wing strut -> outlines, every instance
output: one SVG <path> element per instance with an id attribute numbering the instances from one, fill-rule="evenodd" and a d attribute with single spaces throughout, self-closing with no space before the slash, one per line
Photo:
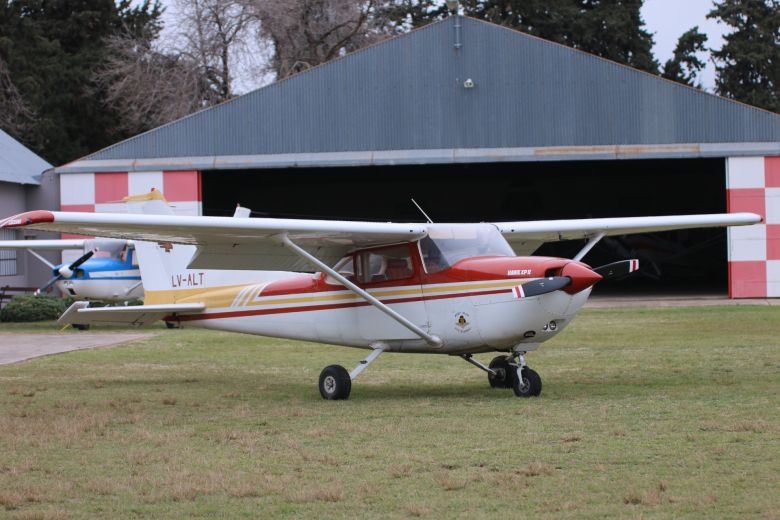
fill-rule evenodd
<path id="1" fill-rule="evenodd" d="M 353 283 L 321 261 L 290 240 L 286 233 L 280 235 L 285 246 L 323 271 L 337 280 L 343 285 L 350 290 L 415 334 L 424 340 L 430 345 L 437 348 L 442 345 L 441 339 L 434 335 L 428 334 L 419 327 Z"/>
<path id="2" fill-rule="evenodd" d="M 606 232 L 601 232 L 591 237 L 584 247 L 583 247 L 572 260 L 579 261 L 606 235 Z"/>
<path id="3" fill-rule="evenodd" d="M 42 256 L 36 252 L 31 249 L 27 249 L 28 254 L 29 253 L 46 265 L 51 269 L 54 269 L 54 265 Z"/>

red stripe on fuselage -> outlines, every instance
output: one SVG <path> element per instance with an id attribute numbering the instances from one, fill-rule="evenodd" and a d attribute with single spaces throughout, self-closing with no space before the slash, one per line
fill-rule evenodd
<path id="1" fill-rule="evenodd" d="M 240 311 L 218 312 L 206 314 L 192 315 L 183 315 L 173 319 L 177 319 L 181 321 L 199 321 L 204 320 L 278 314 L 328 310 L 368 306 L 372 304 L 365 301 L 347 303 L 291 307 L 281 308 Z M 512 289 L 502 289 L 498 290 L 431 296 L 416 297 L 396 299 L 382 302 L 387 305 L 424 301 L 428 301 L 461 297 L 472 296 L 478 296 L 507 293 L 511 293 Z"/>

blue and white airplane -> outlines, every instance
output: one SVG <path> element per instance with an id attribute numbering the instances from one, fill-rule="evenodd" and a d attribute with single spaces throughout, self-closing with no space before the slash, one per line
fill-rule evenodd
<path id="1" fill-rule="evenodd" d="M 35 293 L 39 294 L 45 292 L 54 285 L 64 294 L 79 300 L 99 301 L 109 303 L 122 303 L 143 298 L 144 293 L 135 250 L 132 242 L 112 239 L 83 239 L 79 240 L 22 240 L 0 241 L 0 249 L 26 250 L 52 269 L 52 278 Z M 36 252 L 46 250 L 68 250 L 79 249 L 84 253 L 74 261 L 55 265 Z"/>

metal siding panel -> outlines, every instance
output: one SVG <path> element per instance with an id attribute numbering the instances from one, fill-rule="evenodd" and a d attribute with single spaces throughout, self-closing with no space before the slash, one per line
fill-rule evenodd
<path id="1" fill-rule="evenodd" d="M 360 151 L 503 148 L 698 143 L 780 142 L 780 116 L 713 96 L 556 44 L 478 20 L 462 18 L 462 49 L 454 50 L 454 17 L 355 53 L 110 147 L 87 158 L 96 159 L 241 156 L 246 155 L 307 154 Z M 468 77 L 476 82 L 473 90 L 462 87 Z"/>

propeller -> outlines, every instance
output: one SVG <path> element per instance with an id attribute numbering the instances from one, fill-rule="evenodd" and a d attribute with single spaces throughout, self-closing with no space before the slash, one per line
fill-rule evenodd
<path id="1" fill-rule="evenodd" d="M 593 269 L 593 271 L 599 274 L 605 279 L 614 279 L 623 277 L 638 270 L 639 266 L 639 259 L 631 259 L 612 263 Z"/>
<path id="2" fill-rule="evenodd" d="M 62 279 L 68 279 L 72 277 L 76 269 L 88 260 L 94 255 L 94 251 L 90 251 L 80 257 L 68 266 L 64 266 L 55 270 L 56 275 L 52 278 L 43 286 L 36 291 L 34 295 L 39 295 L 46 291 L 57 282 Z"/>
<path id="3" fill-rule="evenodd" d="M 562 289 L 570 285 L 572 281 L 570 277 L 566 276 L 557 276 L 539 279 L 516 286 L 513 290 L 517 298 L 524 298 L 542 295 L 558 290 Z"/>

